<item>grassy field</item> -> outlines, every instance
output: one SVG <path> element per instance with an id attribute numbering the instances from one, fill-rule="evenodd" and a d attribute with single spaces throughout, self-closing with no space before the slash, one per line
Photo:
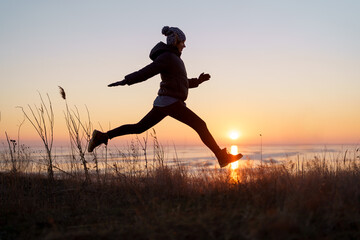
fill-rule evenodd
<path id="1" fill-rule="evenodd" d="M 225 169 L 193 173 L 179 166 L 170 168 L 165 165 L 158 165 L 145 172 L 133 172 L 129 174 L 116 169 L 106 174 L 97 175 L 93 173 L 87 178 L 82 174 L 72 175 L 59 173 L 53 180 L 46 175 L 7 171 L 0 174 L 0 239 L 192 239 L 360 239 L 360 164 L 357 156 L 349 158 L 345 155 L 339 160 L 317 159 L 288 161 L 284 164 L 268 164 L 260 166 L 245 165 L 237 170 Z"/>
<path id="2" fill-rule="evenodd" d="M 91 154 L 86 151 L 93 129 L 88 109 L 83 113 L 78 108 L 68 104 L 64 89 L 59 87 L 61 96 L 64 101 L 64 114 L 70 142 L 70 153 L 65 166 L 60 162 L 53 149 L 54 131 L 54 113 L 49 95 L 43 98 L 39 92 L 40 104 L 20 108 L 24 115 L 24 121 L 20 123 L 16 140 L 5 132 L 6 138 L 5 149 L 0 151 L 0 240 L 11 239 L 153 239 L 279 239 L 360 239 L 360 168 L 359 149 L 341 154 L 329 159 L 326 154 L 309 159 L 289 159 L 283 163 L 271 162 L 255 166 L 250 159 L 237 169 L 206 169 L 194 171 L 179 164 L 167 164 L 163 150 L 154 129 L 132 141 L 125 152 L 116 151 L 112 152 L 102 147 Z M 33 157 L 35 151 L 21 143 L 20 130 L 26 118 L 41 139 L 44 151 L 40 160 L 37 152 Z"/>

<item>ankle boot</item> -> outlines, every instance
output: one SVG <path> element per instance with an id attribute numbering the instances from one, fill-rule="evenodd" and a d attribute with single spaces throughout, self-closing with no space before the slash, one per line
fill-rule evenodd
<path id="1" fill-rule="evenodd" d="M 225 148 L 221 150 L 216 154 L 217 159 L 221 168 L 228 166 L 227 165 L 240 159 L 244 156 L 240 153 L 236 155 L 233 155 L 228 153 L 226 148 Z"/>
<path id="2" fill-rule="evenodd" d="M 92 137 L 89 143 L 88 148 L 88 152 L 92 152 L 94 148 L 95 148 L 100 145 L 103 144 L 107 145 L 108 141 L 108 137 L 107 133 L 104 133 L 97 130 L 94 130 L 92 136 Z"/>

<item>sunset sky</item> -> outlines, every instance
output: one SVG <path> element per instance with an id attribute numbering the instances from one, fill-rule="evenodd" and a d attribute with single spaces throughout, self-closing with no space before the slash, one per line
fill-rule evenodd
<path id="1" fill-rule="evenodd" d="M 106 130 L 127 123 L 134 123 L 140 120 L 151 108 L 159 87 L 160 75 L 136 85 L 110 88 L 106 84 L 120 80 L 126 75 L 150 63 L 149 52 L 156 43 L 167 40 L 160 32 L 164 25 L 180 27 L 188 38 L 182 55 L 189 77 L 196 77 L 203 72 L 211 74 L 211 80 L 190 91 L 186 105 L 205 120 L 210 130 L 220 145 L 232 141 L 229 136 L 231 131 L 239 132 L 238 144 L 258 144 L 261 133 L 265 144 L 330 144 L 335 143 L 360 144 L 360 0 L 334 0 L 214 1 L 210 0 L 190 1 L 141 1 L 49 0 L 38 1 L 0 0 L 0 142 L 5 142 L 5 130 L 14 139 L 17 135 L 18 127 L 23 118 L 22 111 L 15 106 L 39 105 L 39 92 L 45 97 L 48 92 L 53 105 L 55 116 L 55 143 L 60 144 L 69 141 L 64 119 L 65 101 L 60 97 L 58 85 L 65 89 L 69 106 L 76 106 L 85 119 L 87 105 L 94 127 Z M 160 141 L 182 144 L 201 144 L 199 137 L 192 129 L 169 117 L 155 127 Z M 34 129 L 27 121 L 21 128 L 21 138 L 25 141 L 39 140 Z M 117 138 L 117 142 L 127 141 L 135 136 Z"/>

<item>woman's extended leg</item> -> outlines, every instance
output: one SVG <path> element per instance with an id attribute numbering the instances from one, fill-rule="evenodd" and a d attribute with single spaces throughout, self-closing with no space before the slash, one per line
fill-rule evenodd
<path id="1" fill-rule="evenodd" d="M 170 116 L 184 123 L 194 129 L 198 134 L 205 145 L 216 155 L 222 150 L 220 148 L 213 137 L 209 131 L 205 122 L 191 110 L 185 106 L 186 105 L 180 102 L 177 102 L 168 107 L 169 108 L 167 112 L 168 112 L 169 116 Z"/>
<path id="2" fill-rule="evenodd" d="M 241 154 L 234 155 L 227 153 L 226 148 L 220 149 L 216 142 L 209 131 L 204 121 L 182 103 L 178 102 L 168 107 L 168 114 L 172 117 L 186 124 L 194 129 L 199 135 L 204 144 L 214 153 L 218 160 L 220 167 L 224 167 L 233 162 L 238 160 L 244 156 Z"/>
<path id="3" fill-rule="evenodd" d="M 137 123 L 135 124 L 126 124 L 111 130 L 107 132 L 109 140 L 115 137 L 130 134 L 139 134 L 149 129 L 158 123 L 164 118 L 167 116 L 166 113 L 162 112 L 160 107 L 153 107 L 150 112 Z"/>
<path id="4" fill-rule="evenodd" d="M 160 107 L 153 107 L 151 111 L 142 119 L 138 123 L 134 124 L 128 124 L 120 126 L 105 133 L 101 132 L 97 130 L 94 130 L 93 134 L 88 146 L 88 151 L 91 152 L 98 146 L 102 144 L 107 144 L 109 139 L 111 139 L 115 137 L 124 135 L 129 134 L 138 134 L 143 132 L 155 125 L 168 115 L 162 111 Z"/>

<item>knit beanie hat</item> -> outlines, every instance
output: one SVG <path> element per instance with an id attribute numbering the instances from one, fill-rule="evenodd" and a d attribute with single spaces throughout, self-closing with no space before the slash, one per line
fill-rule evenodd
<path id="1" fill-rule="evenodd" d="M 165 26 L 164 28 L 163 26 L 162 33 L 163 35 L 167 36 L 167 44 L 169 45 L 173 45 L 177 44 L 178 41 L 184 41 L 186 40 L 186 36 L 185 35 L 179 28 L 175 27 L 173 27 Z"/>

